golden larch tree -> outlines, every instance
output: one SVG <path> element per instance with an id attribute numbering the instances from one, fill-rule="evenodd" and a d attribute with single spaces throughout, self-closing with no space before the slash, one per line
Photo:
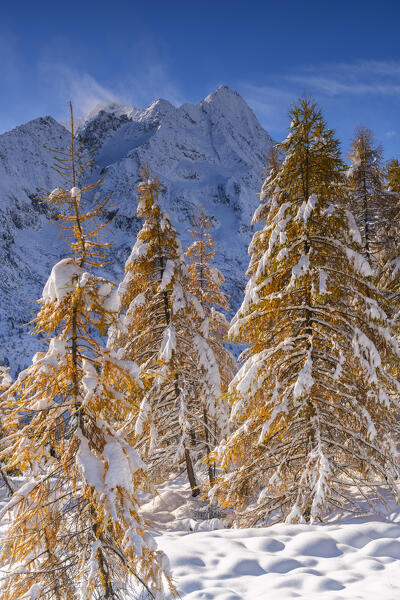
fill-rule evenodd
<path id="1" fill-rule="evenodd" d="M 36 333 L 46 337 L 48 342 L 47 350 L 35 354 L 32 365 L 20 373 L 3 398 L 2 408 L 7 436 L 2 442 L 1 460 L 7 460 L 7 467 L 21 472 L 26 480 L 1 511 L 1 518 L 6 517 L 6 528 L 1 550 L 6 573 L 1 580 L 1 600 L 31 597 L 40 600 L 120 600 L 137 588 L 152 598 L 164 598 L 172 587 L 165 556 L 158 550 L 140 514 L 137 491 L 150 489 L 144 466 L 137 451 L 127 442 L 122 427 L 134 408 L 131 400 L 139 386 L 139 369 L 133 362 L 121 359 L 114 351 L 102 345 L 103 336 L 116 317 L 118 309 L 118 296 L 109 281 L 92 272 L 105 264 L 108 245 L 100 241 L 108 199 L 96 201 L 90 198 L 101 181 L 85 186 L 85 170 L 90 164 L 92 154 L 76 143 L 71 106 L 71 144 L 66 151 L 56 153 L 56 168 L 66 185 L 51 192 L 46 199 L 54 211 L 70 249 L 70 255 L 55 265 L 44 288 L 37 317 L 33 321 Z"/>
<path id="2" fill-rule="evenodd" d="M 221 391 L 225 393 L 236 372 L 236 361 L 234 357 L 224 345 L 229 328 L 229 324 L 222 310 L 226 311 L 230 309 L 226 295 L 221 289 L 225 280 L 223 274 L 213 264 L 217 251 L 214 238 L 211 233 L 212 221 L 201 208 L 193 220 L 193 228 L 189 230 L 193 240 L 186 250 L 186 259 L 188 264 L 189 282 L 189 288 L 191 292 L 199 301 L 208 320 L 208 335 L 207 340 L 212 349 L 217 362 L 221 381 Z M 206 405 L 203 406 L 203 414 L 205 429 L 204 435 L 207 446 L 207 452 L 216 445 L 227 432 L 229 414 L 226 400 L 222 395 L 216 399 L 216 415 L 213 419 L 207 414 Z M 209 480 L 211 484 L 215 476 L 214 466 L 209 465 Z"/>
<path id="3" fill-rule="evenodd" d="M 117 349 L 120 356 L 136 362 L 144 372 L 142 396 L 139 415 L 133 419 L 135 440 L 154 477 L 160 482 L 178 471 L 184 460 L 193 496 L 197 495 L 199 490 L 195 467 L 197 460 L 204 459 L 207 453 L 204 429 L 203 405 L 207 406 L 207 414 L 215 416 L 215 397 L 220 393 L 220 377 L 214 353 L 207 341 L 208 325 L 205 313 L 199 301 L 189 290 L 189 281 L 180 242 L 167 214 L 161 208 L 159 200 L 161 185 L 157 178 L 151 178 L 149 168 L 142 168 L 137 214 L 144 222 L 126 265 L 126 274 L 119 287 L 122 314 L 117 325 L 110 334 L 109 345 Z"/>
<path id="4" fill-rule="evenodd" d="M 331 511 L 338 509 L 359 510 L 358 498 L 372 502 L 379 494 L 379 485 L 385 486 L 396 496 L 399 470 L 397 449 L 400 383 L 392 376 L 400 354 L 387 317 L 380 304 L 381 297 L 372 282 L 372 268 L 362 253 L 362 239 L 352 214 L 340 205 L 344 179 L 338 144 L 316 105 L 307 98 L 302 98 L 292 109 L 289 136 L 277 147 L 285 157 L 280 166 L 272 169 L 262 188 L 261 204 L 255 219 L 267 219 L 263 229 L 255 233 L 250 248 L 249 280 L 242 305 L 232 323 L 230 333 L 233 340 L 249 345 L 241 357 L 243 364 L 229 388 L 232 403 L 231 424 L 234 432 L 213 453 L 223 472 L 211 493 L 222 505 L 239 507 L 238 523 L 242 525 L 269 524 L 277 521 L 302 522 L 321 520 Z"/>

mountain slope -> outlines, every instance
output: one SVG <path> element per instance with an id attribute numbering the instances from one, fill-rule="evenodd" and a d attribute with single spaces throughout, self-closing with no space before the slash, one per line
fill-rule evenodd
<path id="1" fill-rule="evenodd" d="M 101 110 L 84 123 L 79 132 L 88 147 L 97 147 L 91 179 L 108 170 L 102 193 L 113 193 L 113 222 L 108 233 L 114 242 L 110 275 L 116 278 L 121 277 L 125 258 L 138 230 L 136 215 L 136 189 L 141 164 L 148 164 L 165 186 L 162 202 L 182 236 L 183 245 L 188 241 L 187 229 L 191 224 L 194 213 L 202 206 L 212 218 L 219 249 L 217 263 L 226 277 L 226 290 L 232 297 L 232 307 L 237 308 L 245 281 L 243 277 L 248 261 L 247 248 L 251 235 L 250 219 L 258 200 L 265 154 L 272 141 L 243 99 L 235 92 L 224 86 L 197 104 L 185 104 L 178 108 L 160 98 L 144 110 L 112 104 Z M 2 283 L 0 294 L 2 360 L 8 359 L 15 370 L 26 364 L 39 346 L 37 340 L 29 336 L 29 328 L 21 328 L 37 308 L 29 302 L 38 298 L 51 266 L 64 253 L 64 245 L 42 204 L 35 200 L 42 188 L 51 189 L 61 183 L 56 173 L 51 170 L 51 154 L 43 145 L 62 149 L 68 142 L 68 131 L 50 117 L 35 120 L 0 136 L 0 276 Z"/>
<path id="2" fill-rule="evenodd" d="M 49 271 L 54 263 L 60 256 L 62 244 L 57 229 L 50 221 L 46 212 L 46 207 L 37 200 L 42 189 L 52 189 L 59 180 L 58 175 L 48 167 L 51 160 L 51 152 L 42 146 L 46 145 L 56 148 L 63 148 L 68 142 L 68 132 L 51 117 L 37 119 L 0 136 L 0 324 L 0 361 L 9 362 L 17 369 L 28 361 L 38 348 L 38 341 L 29 334 L 29 327 L 23 327 L 31 318 L 37 307 L 31 302 L 39 297 Z"/>

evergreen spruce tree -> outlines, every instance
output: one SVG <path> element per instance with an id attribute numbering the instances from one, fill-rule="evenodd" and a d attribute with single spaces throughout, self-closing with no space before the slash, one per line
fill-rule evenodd
<path id="1" fill-rule="evenodd" d="M 214 240 L 210 232 L 211 220 L 206 214 L 202 208 L 194 219 L 194 228 L 190 231 L 193 241 L 186 251 L 189 277 L 189 289 L 201 304 L 209 323 L 209 332 L 207 341 L 212 349 L 217 362 L 221 381 L 221 390 L 225 393 L 236 371 L 236 361 L 232 354 L 225 348 L 223 341 L 227 336 L 229 325 L 221 309 L 228 311 L 229 307 L 227 297 L 221 289 L 224 279 L 222 274 L 212 263 L 217 252 Z M 203 408 L 203 415 L 205 427 L 204 435 L 207 446 L 207 453 L 227 433 L 228 417 L 228 407 L 223 396 L 216 400 L 216 418 L 211 419 L 207 412 L 205 404 Z M 211 484 L 215 476 L 213 465 L 209 465 L 209 480 Z"/>
<path id="2" fill-rule="evenodd" d="M 199 301 L 188 291 L 189 281 L 183 255 L 176 231 L 158 202 L 161 186 L 157 178 L 151 179 L 149 170 L 144 167 L 139 188 L 138 216 L 145 220 L 126 265 L 126 275 L 119 288 L 121 310 L 125 313 L 109 338 L 109 346 L 116 348 L 124 359 L 134 360 L 143 371 L 143 389 L 139 415 L 135 420 L 135 443 L 142 453 L 154 477 L 161 481 L 177 471 L 184 460 L 193 496 L 200 492 L 193 463 L 207 456 L 207 441 L 204 435 L 207 425 L 204 421 L 203 405 L 209 415 L 214 417 L 215 411 L 214 401 L 220 390 L 220 377 L 213 351 L 207 342 L 208 325 L 205 313 Z"/>
<path id="3" fill-rule="evenodd" d="M 382 156 L 382 148 L 376 145 L 372 132 L 363 125 L 356 129 L 351 145 L 352 149 L 350 155 L 351 165 L 348 171 L 348 178 L 350 197 L 350 207 L 355 217 L 362 236 L 363 253 L 370 262 L 374 265 L 379 263 L 379 254 L 382 249 L 382 239 L 380 232 L 387 221 L 388 204 L 391 198 L 386 192 L 385 181 L 385 175 Z"/>
<path id="4" fill-rule="evenodd" d="M 158 551 L 139 512 L 137 491 L 149 489 L 144 466 L 137 452 L 126 440 L 122 426 L 133 409 L 130 399 L 138 388 L 138 368 L 133 362 L 121 359 L 114 351 L 103 346 L 101 340 L 109 325 L 115 320 L 118 308 L 117 295 L 108 281 L 92 272 L 105 263 L 107 246 L 100 238 L 108 199 L 92 203 L 91 194 L 101 182 L 84 186 L 85 168 L 90 164 L 91 156 L 81 145 L 75 146 L 74 127 L 71 106 L 71 144 L 66 151 L 56 153 L 57 169 L 65 183 L 65 188 L 57 188 L 48 197 L 70 247 L 71 255 L 55 265 L 44 288 L 39 312 L 34 321 L 35 332 L 48 337 L 48 349 L 34 356 L 32 365 L 19 374 L 2 403 L 4 422 L 8 435 L 2 444 L 1 460 L 7 459 L 8 468 L 19 470 L 26 479 L 1 512 L 1 518 L 7 516 L 5 536 L 2 542 L 2 564 L 8 566 L 1 582 L 1 599 L 29 598 L 44 600 L 120 600 L 135 589 L 142 589 L 149 598 L 165 598 L 164 587 L 172 589 L 164 554 Z"/>
<path id="5" fill-rule="evenodd" d="M 251 525 L 280 521 L 299 522 L 322 520 L 329 511 L 337 509 L 359 510 L 356 488 L 361 499 L 372 503 L 378 495 L 381 484 L 397 495 L 396 479 L 399 473 L 397 449 L 400 385 L 391 372 L 399 358 L 399 351 L 380 303 L 379 293 L 373 284 L 371 267 L 361 253 L 362 240 L 352 214 L 337 203 L 343 192 L 343 167 L 338 144 L 317 107 L 308 98 L 303 98 L 292 108 L 289 136 L 277 147 L 286 157 L 280 166 L 275 165 L 263 186 L 261 202 L 254 219 L 266 219 L 265 227 L 254 235 L 250 248 L 249 280 L 242 305 L 232 323 L 230 333 L 233 339 L 249 345 L 242 355 L 243 364 L 230 386 L 233 433 L 212 454 L 223 471 L 211 493 L 225 506 L 237 506 L 241 512 L 237 519 L 240 524 Z"/>

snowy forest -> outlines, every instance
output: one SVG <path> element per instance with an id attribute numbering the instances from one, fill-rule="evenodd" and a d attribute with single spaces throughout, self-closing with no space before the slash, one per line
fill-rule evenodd
<path id="1" fill-rule="evenodd" d="M 65 254 L 52 268 L 39 299 L 32 297 L 34 315 L 28 327 L 45 345 L 20 372 L 4 354 L 0 371 L 0 554 L 0 600 L 215 600 L 310 598 L 372 598 L 380 589 L 378 570 L 399 586 L 400 531 L 399 492 L 400 464 L 400 329 L 400 162 L 395 158 L 388 160 L 366 125 L 355 128 L 349 156 L 344 155 L 318 104 L 304 95 L 289 110 L 287 138 L 265 148 L 263 179 L 253 220 L 247 272 L 235 274 L 244 281 L 240 306 L 233 318 L 224 272 L 214 264 L 220 250 L 214 234 L 214 216 L 199 202 L 184 245 L 162 201 L 166 185 L 144 161 L 137 190 L 138 234 L 131 239 L 131 252 L 125 264 L 114 265 L 119 280 L 108 278 L 112 241 L 107 235 L 115 206 L 107 185 L 107 168 L 93 180 L 94 147 L 78 136 L 70 104 L 70 139 L 64 149 L 48 148 L 47 153 L 59 185 L 43 192 L 39 200 L 65 241 Z M 362 587 L 371 575 L 371 596 L 363 595 Z M 349 560 L 359 574 L 347 573 Z"/>

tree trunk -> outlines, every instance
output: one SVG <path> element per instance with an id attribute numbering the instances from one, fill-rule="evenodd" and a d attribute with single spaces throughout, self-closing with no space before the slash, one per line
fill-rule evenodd
<path id="1" fill-rule="evenodd" d="M 196 482 L 193 466 L 189 451 L 185 446 L 185 456 L 186 468 L 189 481 L 192 492 L 192 497 L 197 497 L 200 493 L 200 489 Z"/>
<path id="2" fill-rule="evenodd" d="M 3 468 L 0 468 L 0 474 L 11 496 L 12 495 L 13 495 L 15 491 L 10 483 L 8 478 Z"/>
<path id="3" fill-rule="evenodd" d="M 207 463 L 208 475 L 210 486 L 212 486 L 214 482 L 214 477 L 213 466 L 208 462 L 210 451 L 209 439 L 208 424 L 208 418 L 206 409 L 204 406 L 203 410 L 203 414 L 204 424 L 205 425 L 204 430 L 206 444 L 205 444 L 207 456 Z"/>
<path id="4" fill-rule="evenodd" d="M 195 497 L 201 492 L 197 484 L 195 476 L 192 462 L 189 451 L 185 445 L 185 457 L 186 469 L 193 497 Z M 157 227 L 157 231 L 159 250 L 160 269 L 161 271 L 160 275 L 161 281 L 163 275 L 165 266 L 159 227 Z M 164 290 L 163 295 L 164 311 L 166 324 L 169 326 L 171 319 L 171 314 L 169 305 L 168 294 Z M 175 399 L 177 400 L 180 395 L 179 375 L 176 372 L 175 377 Z M 195 442 L 195 435 L 192 429 L 190 433 L 193 442 Z"/>

